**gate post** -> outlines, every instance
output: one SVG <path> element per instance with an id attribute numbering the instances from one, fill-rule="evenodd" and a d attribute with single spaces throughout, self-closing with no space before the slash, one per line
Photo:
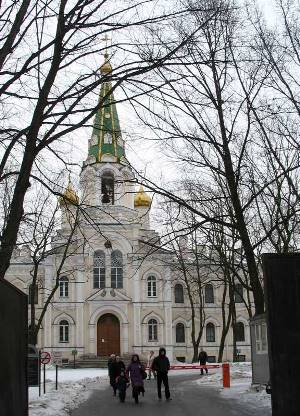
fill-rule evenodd
<path id="1" fill-rule="evenodd" d="M 28 319 L 28 300 L 27 295 L 5 280 L 0 279 L 0 332 L 1 336 L 0 347 L 0 414 L 4 416 L 28 416 L 28 338 L 28 329 L 27 325 Z"/>
<path id="2" fill-rule="evenodd" d="M 294 416 L 299 414 L 300 404 L 300 378 L 299 380 L 300 366 L 299 354 L 300 346 L 300 253 L 294 254 L 266 254 L 262 255 L 264 276 L 267 321 L 268 335 L 268 344 L 271 388 L 272 416 Z"/>
<path id="3" fill-rule="evenodd" d="M 222 364 L 223 380 L 223 387 L 226 388 L 230 388 L 230 367 L 229 363 L 224 363 Z"/>

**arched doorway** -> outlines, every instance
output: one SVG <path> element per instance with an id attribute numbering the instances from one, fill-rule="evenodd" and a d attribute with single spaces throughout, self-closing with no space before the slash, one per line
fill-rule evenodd
<path id="1" fill-rule="evenodd" d="M 109 314 L 105 314 L 100 317 L 97 323 L 97 356 L 107 356 L 113 353 L 120 356 L 120 323 L 118 319 L 115 315 Z"/>

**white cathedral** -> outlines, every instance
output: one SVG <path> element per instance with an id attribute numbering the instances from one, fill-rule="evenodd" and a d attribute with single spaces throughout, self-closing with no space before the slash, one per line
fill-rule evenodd
<path id="1" fill-rule="evenodd" d="M 173 254 L 164 249 L 150 249 L 159 244 L 159 234 L 150 228 L 151 197 L 141 188 L 135 189 L 134 174 L 125 156 L 125 144 L 122 138 L 114 96 L 110 94 L 111 82 L 103 82 L 99 96 L 104 103 L 96 114 L 87 157 L 80 174 L 81 202 L 85 214 L 79 217 L 80 226 L 76 232 L 77 252 L 66 260 L 56 293 L 47 309 L 38 338 L 38 346 L 48 351 L 62 351 L 65 362 L 72 359 L 72 351 L 76 350 L 79 356 L 107 356 L 112 353 L 124 355 L 134 352 L 145 355 L 151 350 L 157 351 L 160 346 L 165 346 L 169 359 L 189 362 L 194 354 L 191 339 L 191 312 L 183 281 L 172 269 Z M 205 289 L 205 325 L 200 347 L 207 351 L 211 363 L 217 359 L 222 326 L 221 307 L 222 289 L 210 282 Z M 32 265 L 29 248 L 25 247 L 15 253 L 5 278 L 26 293 L 30 291 Z M 36 293 L 36 309 L 38 315 L 55 282 L 56 271 L 61 255 L 59 250 L 53 250 L 53 254 L 47 257 L 39 271 L 39 280 L 43 289 Z M 61 201 L 62 224 L 52 247 L 58 247 L 67 238 L 71 226 L 70 213 L 77 209 L 79 199 L 70 182 Z M 240 328 L 237 346 L 240 357 L 246 360 L 251 360 L 250 336 L 247 310 L 241 301 L 236 306 L 238 323 Z M 232 328 L 226 339 L 223 360 L 232 360 L 233 351 Z M 102 75 L 107 76 L 112 70 L 107 54 L 101 69 Z"/>

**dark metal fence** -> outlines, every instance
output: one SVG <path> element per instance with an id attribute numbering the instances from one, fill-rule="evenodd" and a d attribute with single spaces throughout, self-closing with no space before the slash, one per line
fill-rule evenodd
<path id="1" fill-rule="evenodd" d="M 27 296 L 22 292 L 6 281 L 0 280 L 0 416 L 28 416 L 28 399 L 27 376 L 27 337 L 28 305 Z"/>

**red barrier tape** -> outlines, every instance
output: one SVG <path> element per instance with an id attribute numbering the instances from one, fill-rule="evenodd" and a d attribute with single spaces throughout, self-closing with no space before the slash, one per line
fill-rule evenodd
<path id="1" fill-rule="evenodd" d="M 222 368 L 223 380 L 223 387 L 225 388 L 229 388 L 230 386 L 230 366 L 228 363 L 218 364 L 198 365 L 170 365 L 170 370 L 194 369 L 205 369 Z M 150 367 L 146 367 L 147 371 Z"/>
<path id="2" fill-rule="evenodd" d="M 219 364 L 215 364 L 217 365 L 172 365 L 170 366 L 170 370 L 174 370 L 189 369 L 198 369 L 205 368 L 209 369 L 216 368 L 220 368 L 223 366 Z M 146 369 L 149 369 L 149 367 L 146 367 Z"/>
<path id="3" fill-rule="evenodd" d="M 219 368 L 223 365 L 219 365 L 215 364 L 217 365 L 188 365 L 184 366 L 178 365 L 172 365 L 170 366 L 170 370 L 175 369 L 173 370 L 182 369 L 198 369 L 205 368 L 209 369 L 214 368 Z"/>

